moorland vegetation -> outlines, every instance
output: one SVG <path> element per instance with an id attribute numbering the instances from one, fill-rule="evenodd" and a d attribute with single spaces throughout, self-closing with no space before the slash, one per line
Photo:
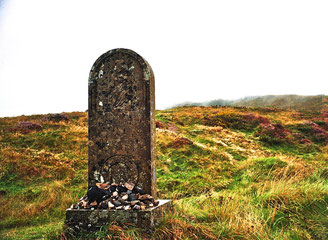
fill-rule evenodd
<path id="1" fill-rule="evenodd" d="M 328 109 L 301 111 L 272 108 L 254 108 L 230 107 L 180 107 L 156 112 L 157 152 L 157 185 L 159 198 L 173 199 L 174 211 L 168 214 L 162 223 L 151 236 L 144 235 L 140 229 L 124 229 L 114 225 L 109 225 L 97 233 L 78 236 L 79 239 L 252 239 L 327 239 L 328 223 Z M 62 230 L 66 209 L 86 193 L 87 185 L 87 137 L 88 121 L 87 112 L 71 112 L 60 118 L 51 118 L 40 115 L 0 118 L 0 239 L 67 239 Z"/>

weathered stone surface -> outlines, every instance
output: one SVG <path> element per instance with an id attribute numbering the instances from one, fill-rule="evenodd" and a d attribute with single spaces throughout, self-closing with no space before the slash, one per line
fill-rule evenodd
<path id="1" fill-rule="evenodd" d="M 109 224 L 113 224 L 123 226 L 127 226 L 132 225 L 141 228 L 146 231 L 154 229 L 159 222 L 162 216 L 170 211 L 172 207 L 170 200 L 159 200 L 158 206 L 143 210 L 101 210 L 79 209 L 80 210 L 70 208 L 66 210 L 66 226 L 76 231 L 80 231 L 81 229 L 88 230 L 99 230 L 103 226 Z"/>
<path id="2" fill-rule="evenodd" d="M 95 185 L 96 182 L 123 183 L 129 182 L 140 187 L 147 193 L 156 197 L 155 186 L 156 179 L 155 158 L 155 122 L 154 118 L 155 104 L 154 77 L 151 67 L 143 58 L 133 51 L 125 49 L 114 49 L 102 55 L 94 64 L 91 70 L 89 78 L 89 180 L 89 186 Z"/>

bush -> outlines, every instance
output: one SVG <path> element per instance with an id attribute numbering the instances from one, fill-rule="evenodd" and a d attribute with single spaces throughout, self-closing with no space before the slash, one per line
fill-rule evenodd
<path id="1" fill-rule="evenodd" d="M 69 121 L 69 119 L 66 115 L 62 114 L 51 114 L 47 116 L 42 119 L 42 121 L 51 121 L 56 122 L 65 121 Z"/>
<path id="2" fill-rule="evenodd" d="M 294 128 L 305 135 L 308 139 L 309 140 L 310 140 L 317 143 L 328 143 L 328 132 L 317 124 L 313 122 L 306 122 L 302 124 L 298 124 L 292 127 Z"/>
<path id="3" fill-rule="evenodd" d="M 235 113 L 222 113 L 220 114 L 215 115 L 208 117 L 204 117 L 203 120 L 203 124 L 209 126 L 222 126 L 222 127 L 234 129 L 239 130 L 245 130 L 250 131 L 256 127 L 259 123 L 258 119 L 253 121 L 254 120 L 250 120 L 246 117 L 245 119 L 244 115 Z"/>
<path id="4" fill-rule="evenodd" d="M 291 135 L 291 131 L 286 129 L 280 124 L 260 124 L 260 127 L 256 134 L 258 136 L 259 136 L 261 141 L 271 144 L 279 144 L 288 142 L 292 139 L 290 139 Z"/>
<path id="5" fill-rule="evenodd" d="M 21 122 L 16 125 L 13 127 L 9 128 L 9 131 L 14 132 L 20 132 L 26 134 L 30 132 L 35 130 L 36 131 L 41 131 L 42 129 L 42 125 L 40 124 L 27 121 L 25 122 Z"/>

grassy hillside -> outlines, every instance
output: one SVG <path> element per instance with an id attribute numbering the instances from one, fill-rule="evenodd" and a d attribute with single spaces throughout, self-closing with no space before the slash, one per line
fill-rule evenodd
<path id="1" fill-rule="evenodd" d="M 327 239 L 328 223 L 328 110 L 317 112 L 297 112 L 293 110 L 280 110 L 268 108 L 216 107 L 181 107 L 156 112 L 157 138 L 157 180 L 159 197 L 173 199 L 174 211 L 167 215 L 162 225 L 158 227 L 152 236 L 143 235 L 139 229 L 125 229 L 115 226 L 108 226 L 104 230 L 93 235 L 82 235 L 79 239 L 259 239 Z M 44 115 L 25 116 L 0 119 L 0 239 L 66 239 L 62 232 L 65 209 L 86 193 L 87 181 L 87 112 L 66 113 L 68 120 L 44 119 Z M 32 123 L 17 124 L 28 121 Z"/>

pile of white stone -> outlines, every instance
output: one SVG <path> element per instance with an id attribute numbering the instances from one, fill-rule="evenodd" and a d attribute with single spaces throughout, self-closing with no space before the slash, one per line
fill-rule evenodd
<path id="1" fill-rule="evenodd" d="M 71 206 L 72 209 L 105 209 L 112 210 L 110 209 L 123 210 L 144 210 L 158 205 L 159 201 L 154 199 L 150 194 L 144 194 L 143 190 L 131 183 L 127 183 L 123 184 L 115 184 L 97 183 L 96 185 L 89 188 L 86 196 L 81 198 L 77 204 Z"/>

